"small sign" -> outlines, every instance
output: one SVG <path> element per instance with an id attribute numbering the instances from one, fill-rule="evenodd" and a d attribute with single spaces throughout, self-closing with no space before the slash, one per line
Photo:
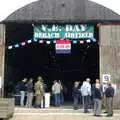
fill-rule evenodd
<path id="1" fill-rule="evenodd" d="M 109 74 L 103 74 L 102 78 L 102 82 L 104 83 L 108 83 L 106 82 L 110 81 L 110 79 L 111 75 Z"/>
<path id="2" fill-rule="evenodd" d="M 56 53 L 59 54 L 67 54 L 71 53 L 71 44 L 70 40 L 56 40 L 56 44 L 55 49 L 56 47 Z"/>

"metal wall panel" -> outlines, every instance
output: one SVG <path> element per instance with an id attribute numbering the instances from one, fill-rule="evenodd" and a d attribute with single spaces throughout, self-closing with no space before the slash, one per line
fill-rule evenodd
<path id="1" fill-rule="evenodd" d="M 100 29 L 99 33 L 100 37 L 100 78 L 102 81 L 102 75 L 105 74 L 109 74 L 111 75 L 111 79 L 112 83 L 116 85 L 117 89 L 116 88 L 116 93 L 114 101 L 114 107 L 116 108 L 120 108 L 120 96 L 119 98 L 120 94 L 120 25 L 101 25 L 99 31 Z"/>
<path id="2" fill-rule="evenodd" d="M 4 85 L 4 62 L 5 50 L 4 52 L 5 44 L 5 25 L 1 24 L 0 25 L 0 81 L 1 79 L 0 84 L 1 82 L 0 87 L 0 97 L 4 96 L 3 95 Z"/>

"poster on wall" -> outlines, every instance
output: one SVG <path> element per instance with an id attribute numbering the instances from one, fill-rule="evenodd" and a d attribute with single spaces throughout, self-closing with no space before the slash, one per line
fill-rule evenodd
<path id="1" fill-rule="evenodd" d="M 102 82 L 104 83 L 108 83 L 106 82 L 110 81 L 111 75 L 109 74 L 103 74 L 102 77 Z"/>
<path id="2" fill-rule="evenodd" d="M 70 54 L 71 52 L 71 41 L 69 40 L 56 40 L 55 51 L 56 49 L 56 54 Z"/>

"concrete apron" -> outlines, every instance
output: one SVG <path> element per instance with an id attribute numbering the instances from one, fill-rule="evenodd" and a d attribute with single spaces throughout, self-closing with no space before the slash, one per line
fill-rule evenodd
<path id="1" fill-rule="evenodd" d="M 30 108 L 32 109 L 26 108 L 15 108 L 15 110 L 14 117 L 9 120 L 41 120 L 39 119 L 44 120 L 75 120 L 73 119 L 77 120 L 81 120 L 79 119 L 86 120 L 93 120 L 93 119 L 95 120 L 120 120 L 120 110 L 114 110 L 114 116 L 109 118 L 109 119 L 108 118 L 108 116 L 107 118 L 105 113 L 104 115 L 104 110 L 103 110 L 101 115 L 102 115 L 101 117 L 97 117 L 93 116 L 93 110 L 90 110 L 90 112 L 86 114 L 84 112 L 83 114 L 83 109 L 75 110 L 71 109 L 55 108 L 48 108 L 40 109 Z"/>

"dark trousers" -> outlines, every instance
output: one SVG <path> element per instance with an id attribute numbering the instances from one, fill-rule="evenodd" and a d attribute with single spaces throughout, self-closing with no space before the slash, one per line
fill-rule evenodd
<path id="1" fill-rule="evenodd" d="M 73 108 L 76 109 L 78 109 L 78 102 L 79 98 L 78 97 L 74 97 L 73 100 L 74 100 L 73 104 Z"/>
<path id="2" fill-rule="evenodd" d="M 60 106 L 60 93 L 56 93 L 58 94 L 54 94 L 54 105 L 56 106 Z"/>
<path id="3" fill-rule="evenodd" d="M 62 106 L 64 103 L 64 95 L 62 91 L 60 94 L 60 100 Z"/>
<path id="4" fill-rule="evenodd" d="M 85 114 L 87 111 L 88 113 L 88 109 L 89 97 L 87 96 L 83 96 L 83 105 Z"/>
<path id="5" fill-rule="evenodd" d="M 101 113 L 101 108 L 102 100 L 100 99 L 96 99 L 95 97 L 94 102 L 94 115 L 100 115 Z"/>
<path id="6" fill-rule="evenodd" d="M 107 105 L 107 109 L 108 115 L 113 115 L 113 97 L 107 97 L 106 100 Z"/>
<path id="7" fill-rule="evenodd" d="M 92 100 L 90 95 L 88 95 L 88 109 L 91 109 L 92 105 L 91 107 L 92 103 Z"/>

